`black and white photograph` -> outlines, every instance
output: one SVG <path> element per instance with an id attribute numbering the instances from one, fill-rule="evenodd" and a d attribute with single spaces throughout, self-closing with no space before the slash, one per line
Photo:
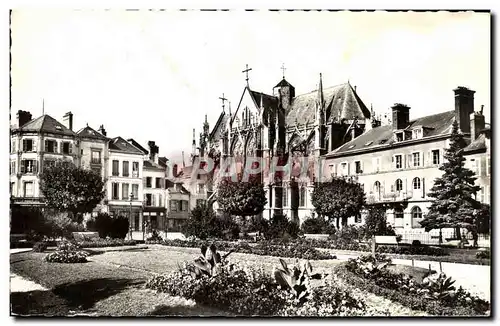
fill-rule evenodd
<path id="1" fill-rule="evenodd" d="M 277 317 L 354 318 L 433 317 L 492 318 L 492 192 L 491 167 L 493 14 L 489 10 L 377 11 L 322 10 L 80 9 L 68 8 L 17 8 L 4 13 L 9 16 L 9 189 L 10 273 L 10 317 L 16 320 L 27 317 Z"/>

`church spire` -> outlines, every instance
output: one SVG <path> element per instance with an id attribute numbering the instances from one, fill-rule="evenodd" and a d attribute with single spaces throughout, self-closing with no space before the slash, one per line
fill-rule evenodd
<path id="1" fill-rule="evenodd" d="M 324 106 L 324 99 L 322 81 L 322 75 L 320 72 L 320 79 L 318 87 L 318 96 L 316 104 L 316 124 L 319 125 L 322 123 L 322 118 Z"/>
<path id="2" fill-rule="evenodd" d="M 194 157 L 196 154 L 196 149 L 195 128 L 193 128 L 193 132 L 192 145 L 192 156 Z"/>

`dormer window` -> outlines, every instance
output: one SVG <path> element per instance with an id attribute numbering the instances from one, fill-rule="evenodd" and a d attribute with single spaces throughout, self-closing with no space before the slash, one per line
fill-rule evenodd
<path id="1" fill-rule="evenodd" d="M 423 132 L 422 128 L 418 128 L 413 130 L 413 138 L 417 139 L 421 139 L 423 136 Z"/>
<path id="2" fill-rule="evenodd" d="M 56 130 L 62 130 L 62 127 L 58 125 L 55 126 Z"/>
<path id="3" fill-rule="evenodd" d="M 401 132 L 395 132 L 395 141 L 398 142 L 402 142 L 404 139 L 404 134 L 401 130 Z"/>

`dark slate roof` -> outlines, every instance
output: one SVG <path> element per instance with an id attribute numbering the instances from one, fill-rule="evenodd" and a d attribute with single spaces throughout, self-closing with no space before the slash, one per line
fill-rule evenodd
<path id="1" fill-rule="evenodd" d="M 112 139 L 111 138 L 109 145 L 109 149 L 111 150 L 124 152 L 134 154 L 140 155 L 144 155 L 144 153 L 140 150 L 127 141 L 121 137 L 116 137 Z"/>
<path id="2" fill-rule="evenodd" d="M 191 193 L 182 185 L 182 182 L 180 182 L 174 179 L 167 179 L 166 182 L 167 190 L 168 188 L 169 192 L 176 193 L 180 193 L 187 194 Z M 180 186 L 179 190 L 174 186 L 177 184 Z"/>
<path id="3" fill-rule="evenodd" d="M 54 133 L 75 136 L 76 134 L 61 123 L 55 119 L 48 115 L 43 115 L 39 117 L 28 122 L 18 129 L 21 131 L 30 132 L 37 132 Z"/>
<path id="4" fill-rule="evenodd" d="M 480 132 L 482 133 L 473 141 L 467 146 L 463 149 L 464 153 L 482 150 L 486 150 L 486 138 L 489 138 L 489 134 L 490 130 L 486 129 Z"/>
<path id="5" fill-rule="evenodd" d="M 156 164 L 156 163 L 150 160 L 148 160 L 143 162 L 143 167 L 147 169 L 153 169 L 160 170 L 164 171 L 166 169 L 159 164 Z"/>
<path id="6" fill-rule="evenodd" d="M 214 142 L 217 142 L 221 137 L 222 136 L 220 131 L 222 130 L 224 125 L 226 125 L 229 118 L 229 113 L 224 112 L 223 110 L 220 115 L 209 136 L 209 139 Z"/>
<path id="7" fill-rule="evenodd" d="M 323 95 L 325 107 L 328 113 L 327 121 L 334 118 L 340 121 L 343 119 L 349 120 L 370 118 L 370 112 L 349 83 L 343 84 L 327 88 L 323 88 Z M 306 122 L 313 123 L 315 118 L 316 105 L 318 98 L 318 89 L 309 93 L 296 96 L 293 100 L 289 111 L 286 118 L 286 122 L 287 126 L 293 126 L 297 123 L 301 125 L 305 124 Z"/>
<path id="8" fill-rule="evenodd" d="M 283 78 L 275 87 L 275 88 L 278 87 L 282 87 L 286 86 L 284 87 L 288 86 L 291 87 L 289 86 L 293 87 L 290 83 Z"/>
<path id="9" fill-rule="evenodd" d="M 263 107 L 266 109 L 274 109 L 278 108 L 279 101 L 277 97 L 266 94 L 260 92 L 249 90 L 251 95 L 254 100 L 256 104 L 256 106 L 260 108 L 261 99 L 262 99 Z"/>
<path id="10" fill-rule="evenodd" d="M 83 138 L 95 139 L 102 140 L 108 140 L 110 139 L 106 137 L 92 128 L 88 126 L 84 127 L 86 128 L 83 128 L 77 132 L 77 136 L 78 135 Z"/>
<path id="11" fill-rule="evenodd" d="M 149 154 L 149 151 L 143 147 L 136 141 L 134 139 L 130 138 L 129 140 L 128 138 L 128 142 L 133 143 L 131 144 L 140 150 L 146 155 Z"/>
<path id="12" fill-rule="evenodd" d="M 160 166 L 165 167 L 166 167 L 169 160 L 165 157 L 159 157 L 158 160 Z"/>
<path id="13" fill-rule="evenodd" d="M 394 143 L 393 130 L 392 125 L 385 125 L 370 130 L 351 141 L 331 152 L 326 156 L 333 157 L 342 154 L 347 154 L 350 152 L 356 152 L 378 148 L 382 149 L 390 146 Z M 455 111 L 448 111 L 442 113 L 426 116 L 410 121 L 410 125 L 405 129 L 411 129 L 417 126 L 421 126 L 429 128 L 423 139 L 434 136 L 451 133 L 451 127 L 455 117 Z"/>

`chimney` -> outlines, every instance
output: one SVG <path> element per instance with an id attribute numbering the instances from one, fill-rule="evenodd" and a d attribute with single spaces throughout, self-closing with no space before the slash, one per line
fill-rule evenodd
<path id="1" fill-rule="evenodd" d="M 157 164 L 158 164 L 158 154 L 159 150 L 158 146 L 156 146 L 154 141 L 148 141 L 149 152 L 149 156 L 150 160 Z"/>
<path id="2" fill-rule="evenodd" d="M 459 127 L 462 133 L 467 133 L 471 132 L 470 127 L 470 117 L 472 113 L 474 113 L 474 91 L 462 86 L 458 86 L 454 91 L 455 95 L 455 117 L 457 121 Z"/>
<path id="3" fill-rule="evenodd" d="M 19 110 L 17 113 L 16 120 L 18 129 L 20 127 L 21 127 L 28 122 L 32 120 L 32 116 L 30 112 L 28 111 Z"/>
<path id="4" fill-rule="evenodd" d="M 71 112 L 67 112 L 63 117 L 63 123 L 68 129 L 73 130 L 73 114 Z"/>
<path id="5" fill-rule="evenodd" d="M 98 132 L 100 132 L 103 136 L 107 136 L 106 130 L 104 129 L 103 125 L 100 125 L 99 130 L 98 128 Z"/>
<path id="6" fill-rule="evenodd" d="M 172 175 L 173 177 L 177 177 L 178 175 L 178 166 L 179 165 L 175 164 L 173 166 L 173 171 Z"/>
<path id="7" fill-rule="evenodd" d="M 471 141 L 474 141 L 479 135 L 481 130 L 485 129 L 485 119 L 484 115 L 480 112 L 475 112 L 470 115 L 470 127 Z"/>
<path id="8" fill-rule="evenodd" d="M 409 125 L 409 113 L 410 107 L 404 104 L 397 103 L 392 106 L 392 122 L 393 130 L 397 130 L 404 129 Z"/>

